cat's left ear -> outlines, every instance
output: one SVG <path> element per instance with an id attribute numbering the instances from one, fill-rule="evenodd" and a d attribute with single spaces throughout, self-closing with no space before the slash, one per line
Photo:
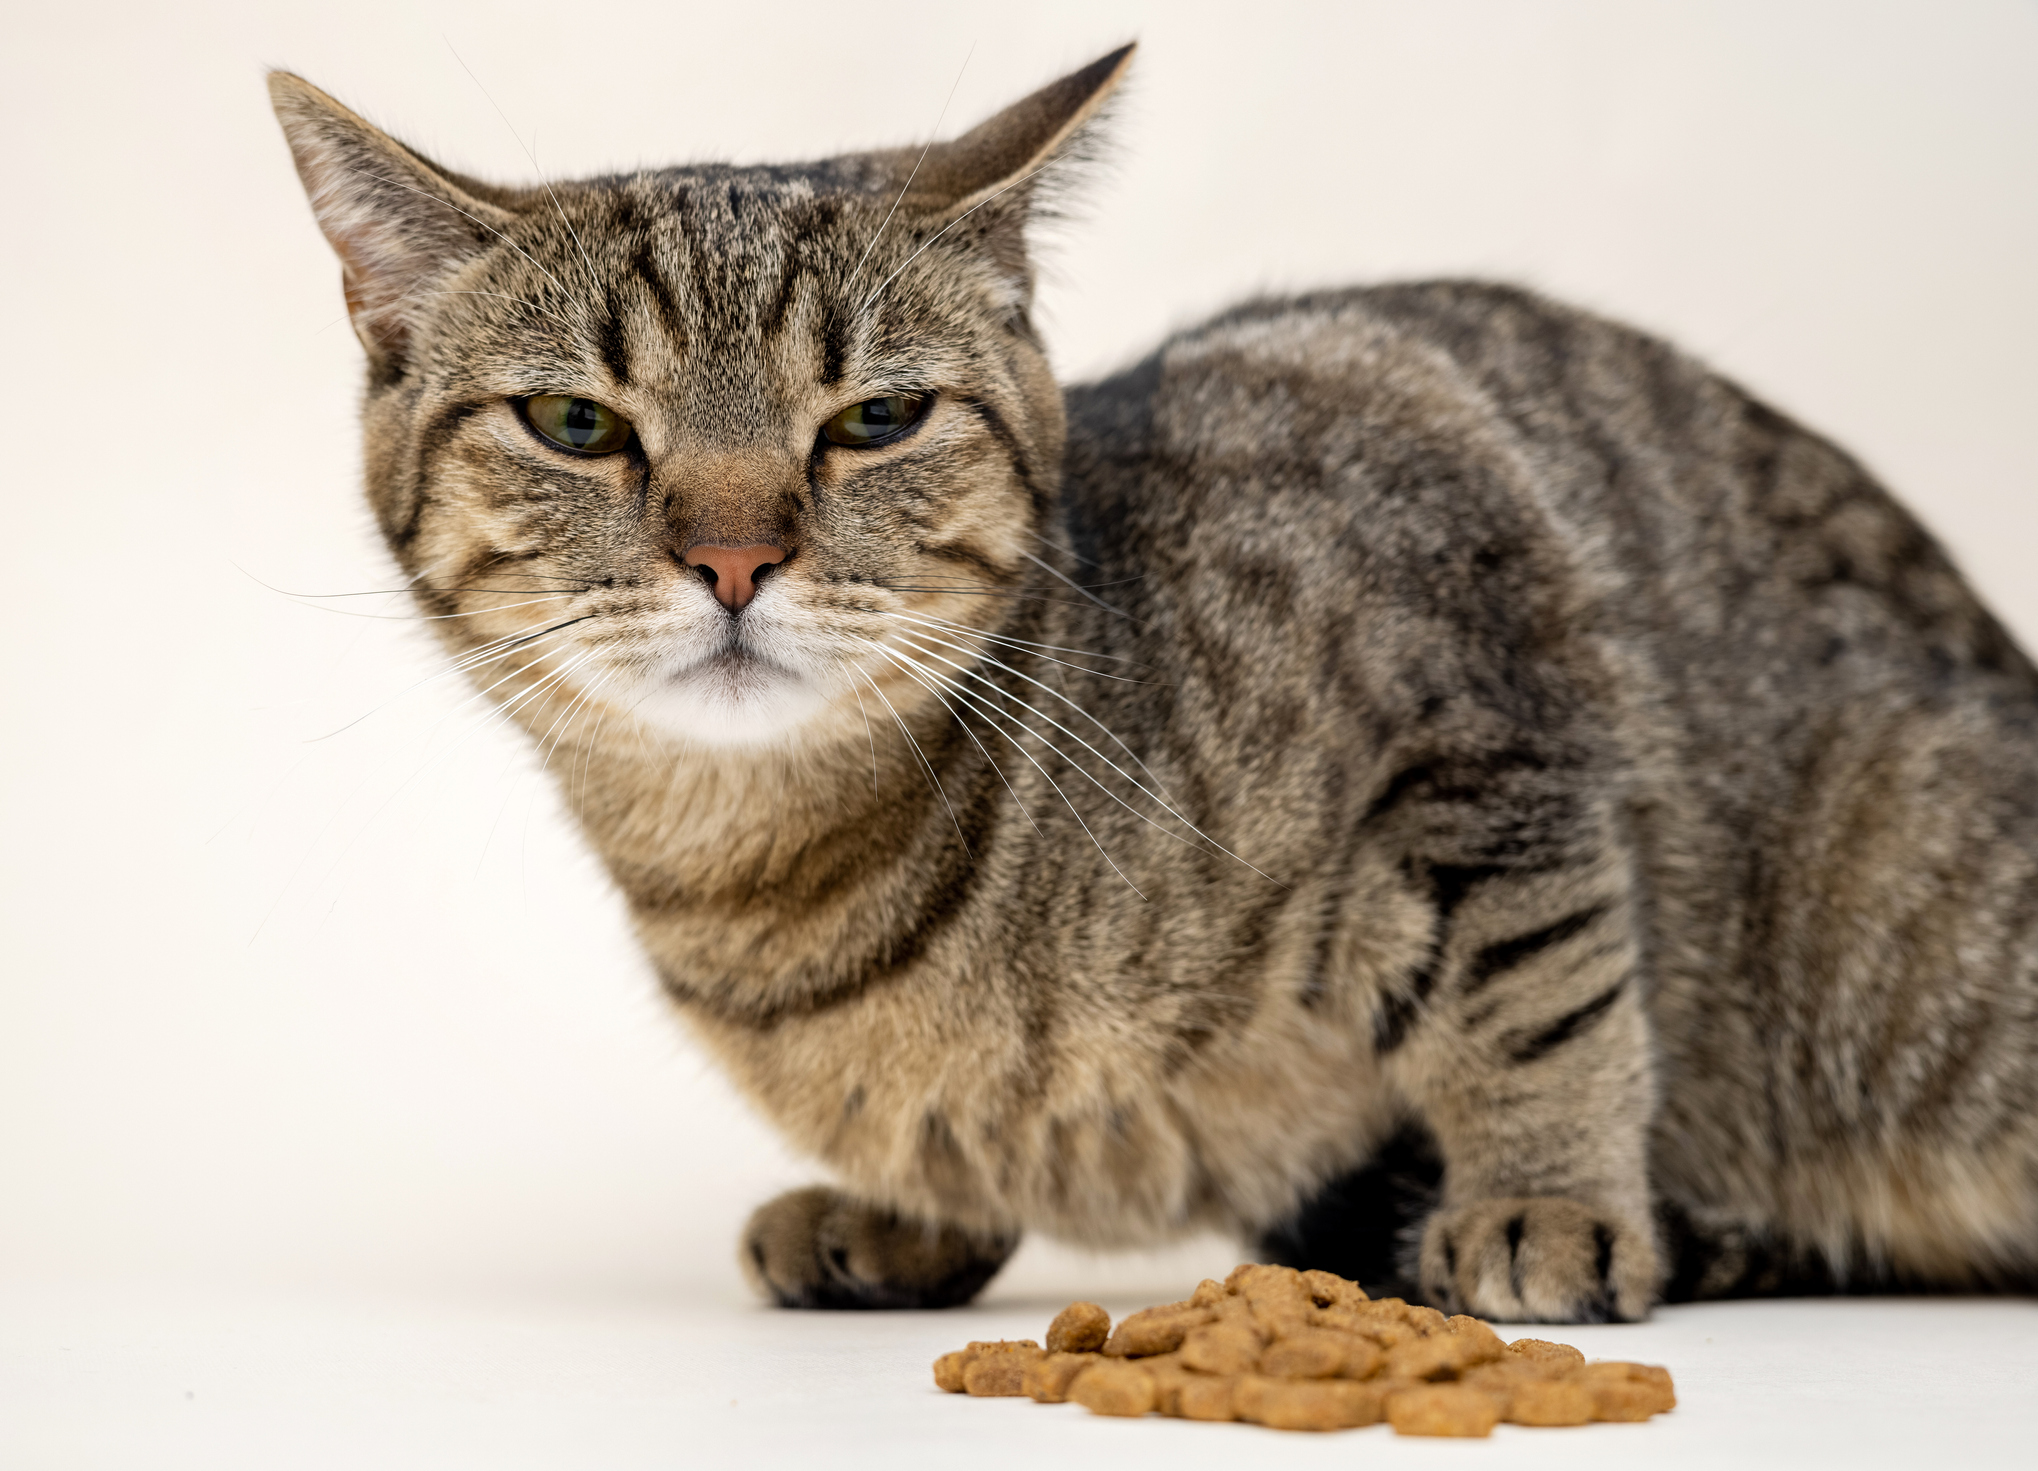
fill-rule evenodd
<path id="1" fill-rule="evenodd" d="M 346 303 L 357 335 L 378 372 L 400 373 L 410 348 L 413 322 L 433 279 L 499 239 L 516 217 L 482 194 L 499 192 L 445 170 L 375 127 L 300 77 L 280 71 L 269 74 L 270 95 L 319 225 L 342 262 Z"/>
<path id="2" fill-rule="evenodd" d="M 1136 43 L 1130 43 L 1020 100 L 953 141 L 935 145 L 920 164 L 906 203 L 933 218 L 937 226 L 971 231 L 1022 282 L 1029 278 L 1023 235 L 1025 222 L 1037 209 L 1046 186 L 1086 156 L 1107 102 L 1129 70 Z"/>

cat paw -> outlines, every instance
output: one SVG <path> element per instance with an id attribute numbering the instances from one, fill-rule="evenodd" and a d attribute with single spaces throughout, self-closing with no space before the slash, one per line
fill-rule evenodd
<path id="1" fill-rule="evenodd" d="M 1584 1323 L 1644 1319 L 1657 1293 L 1659 1269 L 1653 1232 L 1648 1222 L 1562 1198 L 1488 1199 L 1438 1211 L 1425 1225 L 1420 1255 L 1420 1283 L 1428 1302 L 1444 1311 L 1509 1322 Z"/>
<path id="2" fill-rule="evenodd" d="M 753 1286 L 780 1307 L 827 1309 L 909 1309 L 950 1307 L 970 1301 L 1002 1266 L 1017 1246 L 1017 1237 L 988 1237 L 904 1218 L 821 1186 L 784 1193 L 756 1210 L 744 1229 L 740 1261 Z"/>

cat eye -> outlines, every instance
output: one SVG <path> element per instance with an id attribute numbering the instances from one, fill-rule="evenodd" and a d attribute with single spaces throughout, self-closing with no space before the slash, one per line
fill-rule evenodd
<path id="1" fill-rule="evenodd" d="M 823 425 L 822 434 L 828 441 L 839 445 L 865 447 L 877 445 L 898 435 L 918 418 L 927 400 L 927 395 L 891 395 L 863 401 L 840 412 Z"/>
<path id="2" fill-rule="evenodd" d="M 559 447 L 584 454 L 603 455 L 623 449 L 630 441 L 632 430 L 630 423 L 605 406 L 591 399 L 562 395 L 536 395 L 523 401 L 525 418 L 539 434 Z"/>

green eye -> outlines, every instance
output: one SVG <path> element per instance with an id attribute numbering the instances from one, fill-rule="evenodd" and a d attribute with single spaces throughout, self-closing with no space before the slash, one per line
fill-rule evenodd
<path id="1" fill-rule="evenodd" d="M 868 400 L 845 409 L 824 424 L 822 434 L 832 443 L 849 446 L 867 446 L 877 444 L 900 433 L 917 418 L 926 400 L 925 395 L 892 395 Z"/>
<path id="2" fill-rule="evenodd" d="M 631 425 L 609 408 L 591 399 L 561 395 L 536 395 L 525 401 L 524 408 L 528 421 L 545 438 L 566 449 L 594 455 L 607 454 L 625 448 L 631 437 Z"/>

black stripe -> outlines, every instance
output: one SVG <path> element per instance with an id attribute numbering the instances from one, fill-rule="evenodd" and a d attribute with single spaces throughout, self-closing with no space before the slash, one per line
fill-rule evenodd
<path id="1" fill-rule="evenodd" d="M 605 295 L 603 316 L 597 332 L 597 344 L 605 365 L 614 381 L 621 386 L 630 383 L 629 361 L 621 314 L 616 302 L 614 291 L 612 287 Z"/>
<path id="2" fill-rule="evenodd" d="M 776 293 L 763 313 L 761 335 L 769 337 L 777 335 L 783 327 L 803 273 L 797 257 L 789 257 Z"/>
<path id="3" fill-rule="evenodd" d="M 1615 1002 L 1626 988 L 1627 980 L 1623 978 L 1604 993 L 1567 1014 L 1540 1032 L 1509 1045 L 1509 1059 L 1516 1064 L 1523 1064 L 1537 1060 L 1592 1027 Z"/>
<path id="4" fill-rule="evenodd" d="M 1459 865 L 1430 865 L 1428 871 L 1440 919 L 1447 920 L 1468 895 L 1471 889 L 1488 880 L 1510 873 L 1524 873 L 1536 871 L 1532 866 L 1493 864 Z"/>
<path id="5" fill-rule="evenodd" d="M 1605 904 L 1595 904 L 1532 933 L 1484 947 L 1470 960 L 1460 987 L 1461 994 L 1470 995 L 1487 985 L 1500 973 L 1517 966 L 1538 952 L 1572 938 L 1588 927 L 1605 912 Z"/>
<path id="6" fill-rule="evenodd" d="M 425 425 L 418 435 L 417 467 L 411 488 L 411 499 L 401 521 L 393 525 L 384 521 L 385 534 L 393 550 L 400 552 L 416 538 L 429 497 L 427 493 L 434 461 L 450 442 L 464 422 L 483 406 L 476 403 L 457 403 L 450 406 Z"/>
<path id="7" fill-rule="evenodd" d="M 1017 437 L 1001 414 L 989 404 L 979 399 L 964 397 L 958 400 L 973 412 L 1004 450 L 1017 476 L 1030 492 L 1038 510 L 1045 511 L 1049 503 L 1045 488 L 1037 484 L 1030 465 Z"/>
<path id="8" fill-rule="evenodd" d="M 1383 791 L 1371 804 L 1361 820 L 1362 824 L 1374 822 L 1392 810 L 1420 785 L 1436 785 L 1437 779 L 1435 770 L 1428 762 L 1404 769 L 1394 776 Z"/>
<path id="9" fill-rule="evenodd" d="M 822 387 L 834 387 L 842 381 L 848 348 L 846 323 L 843 312 L 839 308 L 829 313 L 822 335 L 823 358 L 820 377 Z"/>
<path id="10" fill-rule="evenodd" d="M 631 267 L 650 291 L 658 310 L 661 322 L 675 337 L 681 336 L 681 320 L 676 300 L 657 265 L 650 241 L 646 238 L 638 244 Z"/>

